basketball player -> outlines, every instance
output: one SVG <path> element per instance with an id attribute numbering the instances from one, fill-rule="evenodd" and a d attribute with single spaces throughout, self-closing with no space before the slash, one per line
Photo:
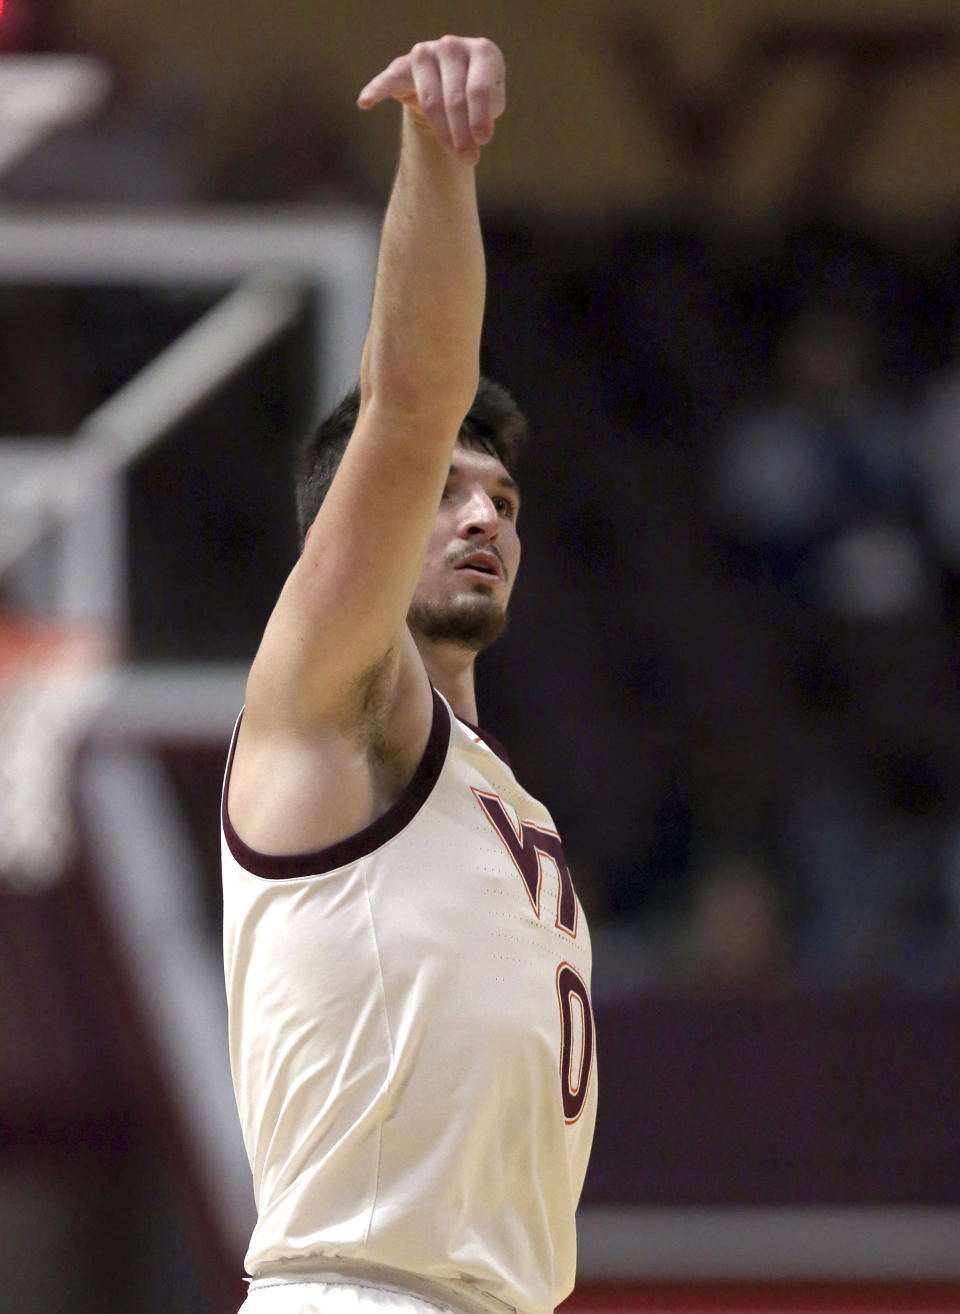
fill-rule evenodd
<path id="1" fill-rule="evenodd" d="M 245 1314 L 427 1314 L 439 1307 L 463 1314 L 546 1314 L 572 1289 L 575 1263 L 574 1215 L 593 1131 L 596 1091 L 588 934 L 553 821 L 475 726 L 474 657 L 502 631 L 520 559 L 518 489 L 511 472 L 524 423 L 505 392 L 477 379 L 485 276 L 473 170 L 505 104 L 503 57 L 488 40 L 443 37 L 394 60 L 360 95 L 363 109 L 392 97 L 404 106 L 398 171 L 385 219 L 359 393 L 338 408 L 309 449 L 299 497 L 306 542 L 276 604 L 254 662 L 227 769 L 223 803 L 225 952 L 233 1074 L 259 1213 L 245 1263 L 252 1277 Z"/>

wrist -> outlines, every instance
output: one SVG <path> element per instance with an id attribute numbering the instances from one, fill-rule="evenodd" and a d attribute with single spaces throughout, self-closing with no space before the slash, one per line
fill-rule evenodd
<path id="1" fill-rule="evenodd" d="M 403 144 L 410 143 L 417 152 L 423 152 L 433 159 L 459 171 L 472 172 L 479 156 L 479 150 L 475 150 L 477 158 L 466 159 L 438 137 L 437 132 L 417 103 L 403 103 Z"/>

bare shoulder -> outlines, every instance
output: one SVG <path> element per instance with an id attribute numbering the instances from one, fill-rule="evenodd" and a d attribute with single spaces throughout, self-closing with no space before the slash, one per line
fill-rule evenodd
<path id="1" fill-rule="evenodd" d="M 271 856 L 318 851 L 355 834 L 384 814 L 396 802 L 413 777 L 424 752 L 432 724 L 433 701 L 426 673 L 408 633 L 401 644 L 359 680 L 334 717 L 306 724 L 271 717 L 263 706 L 244 709 L 228 781 L 227 810 L 233 829 L 250 848 Z"/>

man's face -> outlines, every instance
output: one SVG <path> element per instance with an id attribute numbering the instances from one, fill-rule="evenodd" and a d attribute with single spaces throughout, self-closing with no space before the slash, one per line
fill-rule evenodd
<path id="1" fill-rule="evenodd" d="M 507 603 L 514 583 L 521 553 L 517 527 L 520 498 L 517 486 L 498 459 L 487 453 L 458 445 L 454 450 L 450 470 L 429 543 L 424 564 L 407 618 L 414 636 L 434 641 L 446 641 L 479 653 L 503 633 L 507 622 Z"/>

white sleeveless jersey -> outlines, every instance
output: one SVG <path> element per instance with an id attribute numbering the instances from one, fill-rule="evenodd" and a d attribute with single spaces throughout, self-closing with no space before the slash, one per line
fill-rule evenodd
<path id="1" fill-rule="evenodd" d="M 233 1078 L 259 1212 L 245 1264 L 253 1276 L 361 1264 L 432 1281 L 455 1307 L 468 1292 L 474 1306 L 546 1314 L 571 1291 L 575 1272 L 574 1212 L 584 1179 L 595 1118 L 597 1084 L 589 990 L 590 938 L 549 812 L 519 786 L 507 763 L 434 694 L 433 728 L 411 786 L 388 812 L 359 834 L 319 853 L 278 857 L 259 855 L 239 840 L 223 807 L 224 946 Z"/>

